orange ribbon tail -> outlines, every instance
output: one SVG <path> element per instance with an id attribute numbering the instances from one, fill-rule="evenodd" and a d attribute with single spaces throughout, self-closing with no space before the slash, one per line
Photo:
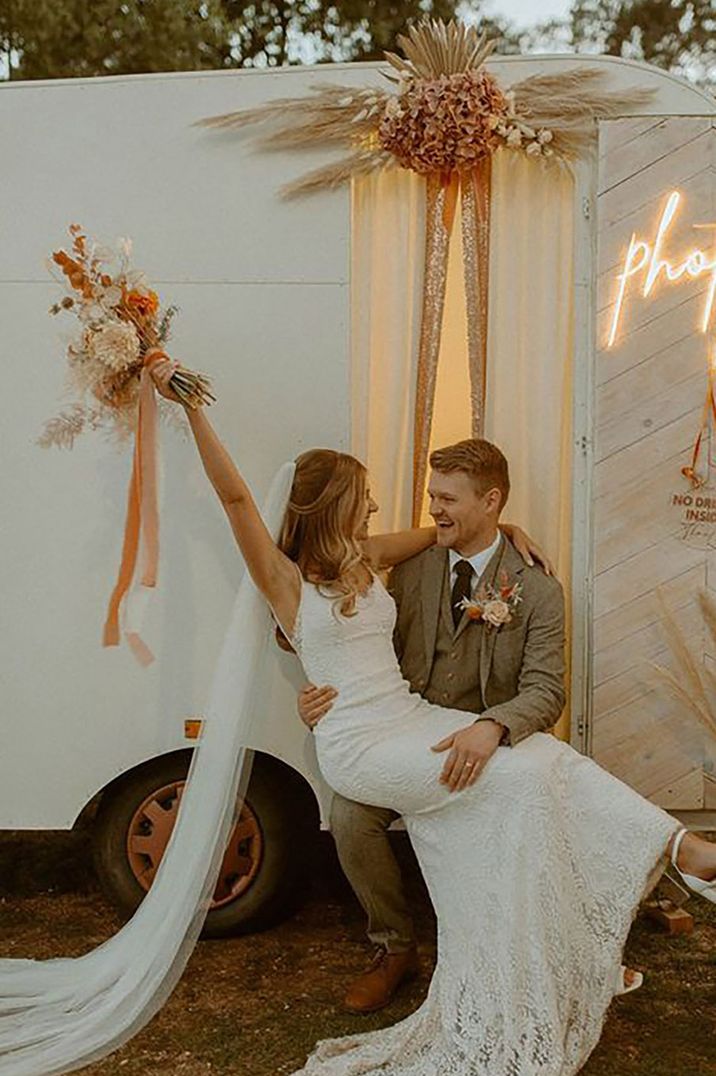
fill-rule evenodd
<path id="1" fill-rule="evenodd" d="M 704 434 L 708 429 L 710 412 L 713 424 L 712 428 L 716 429 L 716 400 L 713 369 L 709 366 L 707 393 L 700 428 L 692 452 L 691 464 L 682 468 L 681 472 L 690 482 L 694 490 L 700 488 L 706 481 L 699 476 L 697 469 L 701 453 L 701 448 Z"/>
<path id="2" fill-rule="evenodd" d="M 103 646 L 116 646 L 120 642 L 119 619 L 121 603 L 130 589 L 134 578 L 141 541 L 143 540 L 146 559 L 140 582 L 144 587 L 156 586 L 158 559 L 158 508 L 156 462 L 157 416 L 157 405 L 147 363 L 141 373 L 137 427 L 129 492 L 121 563 L 116 583 L 110 599 L 103 634 Z M 146 665 L 154 660 L 152 653 L 136 632 L 127 632 L 127 642 L 141 664 Z M 160 354 L 154 350 L 151 357 L 159 358 Z"/>

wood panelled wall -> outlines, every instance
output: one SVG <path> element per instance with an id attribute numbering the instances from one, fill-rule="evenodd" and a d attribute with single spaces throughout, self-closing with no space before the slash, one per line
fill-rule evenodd
<path id="1" fill-rule="evenodd" d="M 668 645 L 655 592 L 659 586 L 699 661 L 716 669 L 716 649 L 697 602 L 699 587 L 716 594 L 716 551 L 689 547 L 682 539 L 679 515 L 670 502 L 674 492 L 689 490 L 680 470 L 687 462 L 700 424 L 707 384 L 708 338 L 699 328 L 710 281 L 706 275 L 669 282 L 660 277 L 648 298 L 640 294 L 643 275 L 630 280 L 614 345 L 607 347 L 620 273 L 632 233 L 652 243 L 670 191 L 677 190 L 683 195 L 664 244 L 663 255 L 678 264 L 694 246 L 716 254 L 716 229 L 693 229 L 696 222 L 716 222 L 716 125 L 713 118 L 644 117 L 601 124 L 598 205 L 597 343 L 595 380 L 594 557 L 592 754 L 598 762 L 664 808 L 716 808 L 716 740 L 704 733 L 685 705 L 675 700 L 653 673 L 652 662 L 678 670 Z M 716 344 L 716 315 L 711 323 L 711 339 Z"/>

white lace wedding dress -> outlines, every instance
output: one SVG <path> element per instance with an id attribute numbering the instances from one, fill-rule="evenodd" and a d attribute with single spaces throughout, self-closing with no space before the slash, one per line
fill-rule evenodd
<path id="1" fill-rule="evenodd" d="M 474 785 L 456 794 L 437 781 L 446 756 L 431 751 L 431 745 L 467 723 L 465 713 L 428 704 L 403 679 L 391 644 L 396 606 L 377 578 L 366 595 L 357 598 L 357 614 L 349 619 L 333 609 L 333 601 L 305 581 L 292 641 L 308 676 L 315 683 L 332 683 L 340 693 L 332 710 L 318 724 L 315 734 L 319 764 L 328 784 L 347 798 L 394 808 L 402 814 L 435 908 L 438 924 L 438 963 L 425 1001 L 411 1016 L 387 1029 L 323 1041 L 315 1049 L 299 1076 L 566 1076 L 578 1072 L 597 1043 L 615 987 L 624 944 L 639 902 L 659 878 L 669 837 L 681 827 L 677 821 L 566 744 L 547 734 L 535 733 L 514 747 L 499 747 Z"/>

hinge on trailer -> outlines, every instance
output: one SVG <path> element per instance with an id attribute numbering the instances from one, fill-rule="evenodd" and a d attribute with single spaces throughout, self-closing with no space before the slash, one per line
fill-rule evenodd
<path id="1" fill-rule="evenodd" d="M 583 215 L 588 221 L 591 217 L 591 201 L 588 196 L 584 196 L 582 200 L 582 205 Z"/>

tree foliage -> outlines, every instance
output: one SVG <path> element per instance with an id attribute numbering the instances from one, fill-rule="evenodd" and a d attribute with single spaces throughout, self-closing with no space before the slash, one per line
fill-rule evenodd
<path id="1" fill-rule="evenodd" d="M 473 22 L 482 14 L 482 0 L 335 0 L 125 0 L 0 0 L 0 50 L 5 56 L 4 73 L 14 78 L 30 79 L 274 65 L 305 62 L 379 60 L 386 49 L 395 49 L 397 36 L 426 13 L 445 20 L 462 13 Z M 493 16 L 482 23 L 498 40 L 498 52 L 553 51 L 603 52 L 645 60 L 704 83 L 715 78 L 716 20 L 713 0 L 575 0 L 569 18 L 540 25 L 527 33 L 516 33 L 505 20 Z"/>
<path id="2" fill-rule="evenodd" d="M 25 79 L 54 78 L 224 67 L 231 61 L 224 20 L 217 0 L 91 0 L 0 0 L 0 39 L 5 56 L 11 58 L 11 77 Z"/>
<path id="3" fill-rule="evenodd" d="M 579 52 L 602 53 L 648 62 L 705 85 L 716 83 L 716 9 L 713 0 L 575 0 L 568 18 L 544 24 L 526 36 L 525 42 L 533 48 L 560 48 Z"/>
<path id="4" fill-rule="evenodd" d="M 405 0 L 399 4 L 382 0 L 349 0 L 335 4 L 326 0 L 253 0 L 101 0 L 0 0 L 0 46 L 13 78 L 31 79 L 248 66 L 269 66 L 301 62 L 380 59 L 384 49 L 394 47 L 397 34 L 426 13 L 449 20 L 455 13 L 458 0 Z"/>

